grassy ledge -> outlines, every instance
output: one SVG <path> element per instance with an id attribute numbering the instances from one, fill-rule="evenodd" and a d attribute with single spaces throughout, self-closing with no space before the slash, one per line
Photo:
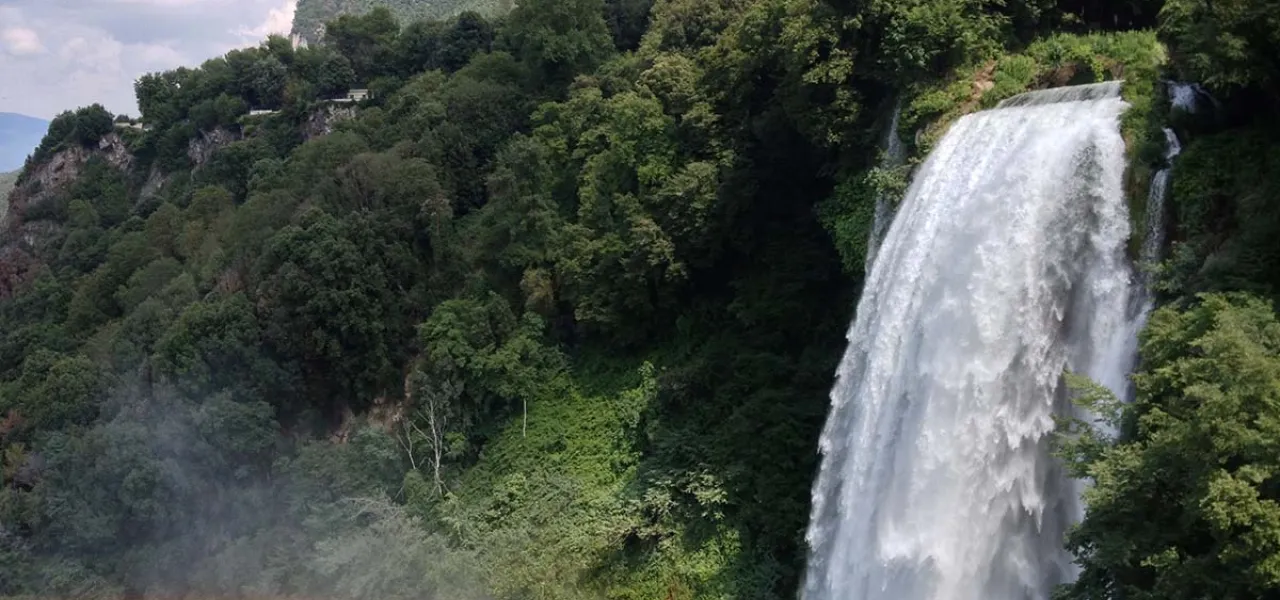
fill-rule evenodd
<path id="1" fill-rule="evenodd" d="M 1126 189 L 1132 223 L 1143 223 L 1145 216 L 1145 202 L 1153 169 L 1159 166 L 1163 143 L 1161 130 L 1164 114 L 1156 109 L 1162 96 L 1160 76 L 1168 54 L 1153 30 L 1082 35 L 1058 34 L 1035 42 L 1019 53 L 1005 55 L 958 71 L 949 79 L 920 85 L 908 90 L 899 132 L 908 145 L 912 163 L 922 160 L 955 120 L 966 114 L 993 107 L 1003 99 L 1032 90 L 1121 79 L 1125 81 L 1122 97 L 1132 106 L 1123 117 L 1122 130 L 1129 156 Z M 1130 240 L 1131 254 L 1142 245 L 1143 227 L 1133 227 Z"/>

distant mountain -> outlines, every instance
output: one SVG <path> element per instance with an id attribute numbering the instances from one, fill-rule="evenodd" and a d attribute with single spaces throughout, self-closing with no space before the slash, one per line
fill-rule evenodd
<path id="1" fill-rule="evenodd" d="M 0 173 L 21 169 L 27 156 L 37 147 L 47 130 L 49 123 L 43 120 L 18 114 L 0 112 Z"/>
<path id="2" fill-rule="evenodd" d="M 363 14 L 378 6 L 386 6 L 404 24 L 421 19 L 445 19 L 470 10 L 489 16 L 508 11 L 514 4 L 514 0 L 298 0 L 292 31 L 310 42 L 317 42 L 322 37 L 319 33 L 325 23 L 343 14 Z"/>

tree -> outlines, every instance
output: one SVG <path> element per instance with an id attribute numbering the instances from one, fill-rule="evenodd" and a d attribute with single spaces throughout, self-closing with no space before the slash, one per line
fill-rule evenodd
<path id="1" fill-rule="evenodd" d="M 1174 56 L 1174 64 L 1186 80 L 1197 81 L 1224 91 L 1255 86 L 1267 91 L 1273 99 L 1280 98 L 1280 65 L 1275 60 L 1280 54 L 1280 12 L 1273 3 L 1266 0 L 1168 0 L 1160 11 L 1160 33 L 1169 43 Z"/>
<path id="2" fill-rule="evenodd" d="M 606 0 L 605 4 L 606 16 L 606 21 L 612 36 L 616 49 L 620 51 L 631 51 L 639 48 L 640 42 L 646 28 L 650 9 L 653 4 L 653 0 Z"/>
<path id="3" fill-rule="evenodd" d="M 402 30 L 396 40 L 395 54 L 399 65 L 398 71 L 401 76 L 408 78 L 425 71 L 429 71 L 440 67 L 440 51 L 445 22 L 425 20 L 412 22 Z"/>
<path id="4" fill-rule="evenodd" d="M 96 364 L 82 356 L 69 356 L 41 349 L 27 357 L 22 366 L 22 374 L 18 380 L 18 395 L 15 403 L 4 408 L 6 413 L 15 409 L 22 417 L 24 428 L 30 432 L 48 432 L 76 425 L 87 425 L 97 416 L 100 401 L 104 398 L 109 381 Z"/>
<path id="5" fill-rule="evenodd" d="M 304 49 L 298 53 L 298 65 L 304 79 L 315 86 L 315 91 L 323 98 L 337 97 L 345 94 L 355 81 L 356 76 L 350 60 L 342 54 L 326 47 Z"/>
<path id="6" fill-rule="evenodd" d="M 260 310 L 266 338 L 277 351 L 300 362 L 311 384 L 326 391 L 329 401 L 345 401 L 357 407 L 365 405 L 394 376 L 396 361 L 401 355 L 405 335 L 400 330 L 408 313 L 406 294 L 394 269 L 399 253 L 393 249 L 376 254 L 372 251 L 381 240 L 370 234 L 368 219 L 358 218 L 346 223 L 322 211 L 311 211 L 296 225 L 289 225 L 274 236 L 256 267 Z"/>
<path id="7" fill-rule="evenodd" d="M 366 14 L 360 16 L 343 15 L 328 24 L 325 31 L 325 41 L 350 61 L 357 83 L 366 83 L 379 76 L 392 74 L 395 42 L 401 28 L 392 12 L 385 7 L 379 5 Z"/>
<path id="8" fill-rule="evenodd" d="M 566 85 L 576 74 L 588 72 L 603 62 L 612 53 L 613 45 L 604 16 L 603 0 L 522 0 L 511 13 L 504 31 L 510 38 L 510 43 L 521 59 L 532 65 L 536 65 L 547 85 Z"/>
<path id="9" fill-rule="evenodd" d="M 512 132 L 522 129 L 527 123 L 529 103 L 522 90 L 515 86 L 476 78 L 455 76 L 441 91 L 439 98 L 445 111 L 444 117 L 421 141 L 425 155 L 448 175 L 452 199 L 458 212 L 464 214 L 484 204 L 486 200 L 484 178 L 490 168 L 498 147 Z"/>
<path id="10" fill-rule="evenodd" d="M 152 361 L 157 375 L 172 382 L 175 388 L 196 399 L 228 391 L 238 400 L 266 399 L 280 406 L 288 406 L 293 383 L 288 372 L 264 353 L 262 348 L 263 330 L 248 299 L 242 293 L 226 297 L 208 299 L 188 305 L 157 341 Z"/>
<path id="11" fill-rule="evenodd" d="M 134 87 L 140 113 L 142 120 L 155 128 L 165 128 L 170 124 L 178 120 L 182 115 L 176 101 L 178 89 L 173 77 L 168 74 L 150 73 L 142 76 L 135 82 Z"/>
<path id="12" fill-rule="evenodd" d="M 420 368 L 412 374 L 410 382 L 415 412 L 405 416 L 402 426 L 402 442 L 413 469 L 418 469 L 414 444 L 425 443 L 428 449 L 434 494 L 441 496 L 446 491 L 443 476 L 444 462 L 450 453 L 450 440 L 455 434 L 454 423 L 463 391 L 462 383 L 447 375 L 434 377 Z"/>
<path id="13" fill-rule="evenodd" d="M 493 26 L 475 11 L 467 11 L 454 18 L 440 36 L 438 60 L 437 64 L 447 72 L 454 72 L 461 68 L 477 54 L 489 51 L 493 43 L 494 33 Z"/>
<path id="14" fill-rule="evenodd" d="M 1243 294 L 1201 295 L 1194 306 L 1181 310 L 1169 306 L 1156 312 L 1141 340 L 1142 369 L 1133 377 L 1139 395 L 1133 405 L 1122 407 L 1095 387 L 1084 398 L 1112 416 L 1110 425 L 1131 431 L 1133 436 L 1116 440 L 1094 428 L 1077 422 L 1072 431 L 1080 435 L 1065 440 L 1062 452 L 1075 475 L 1089 478 L 1095 485 L 1085 493 L 1089 508 L 1082 524 L 1069 535 L 1068 544 L 1083 569 L 1077 582 L 1064 589 L 1063 599 L 1116 597 L 1171 600 L 1202 598 L 1267 598 L 1280 586 L 1280 493 L 1275 484 L 1280 468 L 1280 322 L 1267 302 Z"/>
<path id="15" fill-rule="evenodd" d="M 288 71 L 286 66 L 274 56 L 269 55 L 255 61 L 250 68 L 248 88 L 250 103 L 259 108 L 274 109 L 278 108 L 282 105 Z"/>

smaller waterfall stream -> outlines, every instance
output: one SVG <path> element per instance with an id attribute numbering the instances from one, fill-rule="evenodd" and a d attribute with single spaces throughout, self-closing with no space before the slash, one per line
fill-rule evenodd
<path id="1" fill-rule="evenodd" d="M 1218 102 L 1210 93 L 1199 84 L 1193 83 L 1166 81 L 1167 90 L 1172 108 L 1189 113 L 1195 113 L 1199 112 L 1202 100 L 1207 100 L 1216 107 Z"/>
<path id="2" fill-rule="evenodd" d="M 1181 152 L 1181 145 L 1175 133 L 1170 128 L 1165 128 L 1164 133 L 1167 145 L 1165 155 L 1166 165 L 1152 177 L 1146 209 L 1145 234 L 1139 257 L 1140 262 L 1149 265 L 1159 261 L 1165 240 L 1165 207 L 1172 170 L 1172 162 Z M 1144 283 L 1148 282 L 1149 276 L 1142 276 Z"/>
<path id="3" fill-rule="evenodd" d="M 872 226 L 868 242 L 864 268 L 864 272 L 869 274 L 875 261 L 880 246 L 884 239 L 894 215 L 893 199 L 887 194 L 881 193 L 877 195 Z M 901 100 L 895 106 L 890 122 L 885 135 L 884 150 L 880 168 L 891 169 L 901 166 L 905 159 L 905 149 L 898 134 L 901 112 Z"/>
<path id="4" fill-rule="evenodd" d="M 1132 322 L 1134 329 L 1131 341 L 1136 355 L 1138 333 L 1145 327 L 1150 313 L 1154 307 L 1153 283 L 1151 269 L 1161 260 L 1166 238 L 1166 209 L 1174 160 L 1183 150 L 1175 131 L 1167 127 L 1162 130 L 1166 139 L 1165 164 L 1152 178 L 1145 211 L 1144 236 L 1138 257 L 1139 267 L 1138 277 L 1141 285 L 1140 294 L 1136 297 L 1141 303 Z M 1167 82 L 1171 108 L 1192 114 L 1199 113 L 1204 98 L 1216 104 L 1215 100 L 1198 84 Z"/>

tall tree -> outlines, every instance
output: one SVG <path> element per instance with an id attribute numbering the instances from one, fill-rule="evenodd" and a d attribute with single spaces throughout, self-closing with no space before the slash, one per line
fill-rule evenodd
<path id="1" fill-rule="evenodd" d="M 1093 427 L 1078 425 L 1080 436 L 1066 440 L 1063 452 L 1075 474 L 1095 482 L 1085 495 L 1089 506 L 1084 521 L 1067 540 L 1083 569 L 1077 582 L 1067 587 L 1061 597 L 1071 599 L 1119 597 L 1141 600 L 1272 598 L 1280 587 L 1280 409 L 1280 324 L 1269 303 L 1243 294 L 1202 295 L 1195 306 L 1180 311 L 1172 306 L 1155 312 L 1141 342 L 1142 369 L 1134 378 L 1139 396 L 1133 405 L 1124 407 L 1094 386 L 1084 398 L 1096 409 L 1112 416 L 1113 427 L 1132 428 L 1132 437 L 1115 441 Z"/>

